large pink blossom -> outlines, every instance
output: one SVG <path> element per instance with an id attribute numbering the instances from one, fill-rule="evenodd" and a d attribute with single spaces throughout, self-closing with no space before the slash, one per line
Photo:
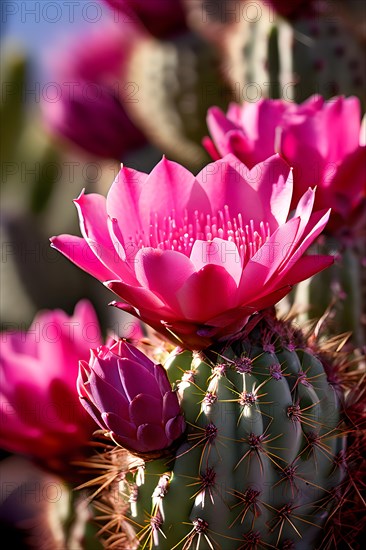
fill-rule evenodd
<path id="1" fill-rule="evenodd" d="M 293 185 L 289 166 L 277 155 L 249 170 L 231 154 L 223 159 L 210 164 L 195 177 L 182 166 L 164 158 L 149 174 L 122 167 L 106 198 L 97 194 L 81 194 L 75 202 L 79 214 L 82 237 L 63 235 L 51 238 L 52 245 L 77 265 L 97 278 L 130 305 L 117 304 L 161 332 L 183 341 L 186 346 L 201 348 L 210 344 L 213 338 L 224 338 L 240 330 L 251 314 L 274 304 L 288 293 L 293 285 L 326 267 L 332 262 L 332 257 L 304 256 L 306 250 L 322 230 L 328 219 L 329 211 L 312 213 L 315 191 L 309 188 L 301 199 L 292 219 L 288 220 Z"/>
<path id="2" fill-rule="evenodd" d="M 217 107 L 210 108 L 207 120 L 212 139 L 206 137 L 204 144 L 215 160 L 231 152 L 250 167 L 274 154 L 278 151 L 294 169 L 294 189 L 292 207 L 295 207 L 299 199 L 309 186 L 317 186 L 315 207 L 320 208 L 332 208 L 331 224 L 326 228 L 332 230 L 344 225 L 352 225 L 365 212 L 366 190 L 366 146 L 360 144 L 361 121 L 360 102 L 356 97 L 338 97 L 328 101 L 319 96 L 313 96 L 300 105 L 282 100 L 261 100 L 255 103 L 231 104 L 226 115 Z"/>
<path id="3" fill-rule="evenodd" d="M 75 458 L 84 446 L 94 430 L 93 424 L 79 403 L 76 387 L 79 359 L 88 359 L 91 347 L 101 344 L 100 328 L 94 310 L 88 301 L 82 300 L 77 304 L 73 315 L 69 316 L 61 310 L 42 311 L 34 319 L 28 331 L 6 331 L 1 334 L 0 365 L 1 386 L 0 393 L 1 420 L 0 427 L 0 446 L 8 451 L 24 454 L 39 461 L 51 469 L 63 469 L 68 467 L 70 458 Z"/>

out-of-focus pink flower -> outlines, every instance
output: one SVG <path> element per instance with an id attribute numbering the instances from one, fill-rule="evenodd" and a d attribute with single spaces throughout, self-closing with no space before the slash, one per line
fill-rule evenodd
<path id="1" fill-rule="evenodd" d="M 103 158 L 121 160 L 125 154 L 144 145 L 147 140 L 140 130 L 133 124 L 116 93 L 106 86 L 96 85 L 91 88 L 89 82 L 79 82 L 79 87 L 74 90 L 71 95 L 61 99 L 57 104 L 47 104 L 45 111 L 48 125 L 53 132 L 66 138 L 93 155 Z M 95 95 L 94 99 L 86 98 L 88 88 Z"/>
<path id="2" fill-rule="evenodd" d="M 123 25 L 127 21 L 140 21 L 152 35 L 160 38 L 170 36 L 186 28 L 185 14 L 181 0 L 104 0 L 115 12 L 115 20 L 120 21 Z"/>
<path id="3" fill-rule="evenodd" d="M 91 351 L 90 362 L 81 361 L 77 385 L 81 403 L 101 428 L 109 431 L 116 442 L 130 450 L 143 453 L 167 449 L 186 429 L 176 392 L 172 391 L 165 369 L 160 365 L 154 363 L 138 349 L 125 341 L 121 340 L 109 346 L 102 346 Z"/>
<path id="4" fill-rule="evenodd" d="M 0 364 L 1 385 L 0 394 L 1 417 L 0 430 L 0 446 L 8 451 L 27 455 L 53 470 L 66 469 L 69 465 L 69 459 L 77 457 L 93 431 L 93 426 L 79 402 L 76 387 L 79 360 L 89 358 L 90 348 L 101 343 L 100 329 L 96 315 L 90 303 L 84 299 L 77 304 L 73 315 L 69 316 L 61 310 L 42 311 L 37 315 L 28 331 L 2 332 L 1 337 Z"/>
<path id="5" fill-rule="evenodd" d="M 269 0 L 269 4 L 273 6 L 276 11 L 283 16 L 288 17 L 293 15 L 299 12 L 300 8 L 306 7 L 308 11 L 310 5 L 314 3 L 313 0 Z"/>
<path id="6" fill-rule="evenodd" d="M 287 294 L 293 285 L 328 266 L 333 260 L 327 256 L 303 256 L 306 250 L 323 229 L 329 217 L 329 212 L 312 212 L 315 192 L 309 188 L 300 200 L 293 218 L 287 221 L 292 195 L 292 181 L 289 165 L 277 155 L 249 170 L 231 154 L 223 159 L 208 165 L 196 176 L 177 163 L 164 159 L 148 174 L 122 167 L 106 198 L 100 195 L 82 193 L 76 201 L 83 238 L 66 235 L 51 238 L 52 245 L 77 265 L 100 280 L 130 305 L 115 304 L 135 315 L 158 331 L 194 349 L 206 347 L 215 339 L 226 337 L 241 330 L 250 315 L 275 303 Z"/>
<path id="7" fill-rule="evenodd" d="M 360 132 L 361 122 L 360 103 L 357 97 L 338 97 L 326 102 L 321 96 L 313 96 L 300 105 L 282 100 L 261 100 L 257 103 L 231 104 L 226 115 L 215 106 L 209 110 L 207 122 L 212 138 L 205 138 L 204 144 L 213 158 L 217 159 L 229 153 L 233 154 L 250 167 L 266 159 L 275 152 L 279 152 L 294 170 L 294 189 L 292 207 L 295 207 L 299 199 L 309 186 L 317 186 L 315 207 L 320 208 L 332 208 L 331 223 L 326 227 L 329 231 L 345 225 L 352 225 L 365 209 L 366 193 L 366 147 L 360 144 Z"/>
<path id="8" fill-rule="evenodd" d="M 146 31 L 137 23 L 130 22 L 122 27 L 113 21 L 109 21 L 90 33 L 65 46 L 62 55 L 58 57 L 53 53 L 52 59 L 49 63 L 55 85 L 55 96 L 44 95 L 42 103 L 45 124 L 52 133 L 66 138 L 91 154 L 104 158 L 122 159 L 124 154 L 146 144 L 146 138 L 129 116 L 128 102 L 138 101 L 138 92 L 136 84 L 125 81 L 131 53 L 138 44 L 147 37 Z"/>

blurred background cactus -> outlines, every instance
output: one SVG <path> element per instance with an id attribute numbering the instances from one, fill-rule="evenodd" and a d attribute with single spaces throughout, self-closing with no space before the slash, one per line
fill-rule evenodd
<path id="1" fill-rule="evenodd" d="M 43 3 L 29 2 L 2 2 L 1 75 L 1 228 L 0 301 L 2 330 L 27 329 L 39 308 L 61 308 L 71 314 L 78 300 L 89 297 L 97 311 L 104 333 L 133 338 L 140 334 L 129 316 L 107 307 L 111 294 L 49 247 L 49 236 L 60 233 L 78 233 L 72 201 L 83 188 L 103 193 L 117 174 L 120 162 L 142 171 L 150 171 L 163 154 L 197 173 L 210 159 L 201 142 L 209 134 L 206 120 L 208 108 L 216 106 L 226 112 L 231 102 L 257 103 L 262 98 L 281 98 L 289 102 L 301 102 L 316 93 L 329 100 L 336 95 L 357 96 L 364 116 L 366 104 L 366 4 L 360 0 L 267 1 L 221 0 L 101 0 L 84 4 L 79 2 Z M 365 367 L 361 360 L 366 341 L 365 220 L 362 216 L 350 220 L 340 232 L 322 236 L 315 247 L 318 252 L 336 254 L 336 264 L 309 283 L 304 283 L 278 306 L 281 312 L 297 311 L 299 322 L 315 325 L 324 342 L 341 333 L 355 370 Z M 34 529 L 24 548 L 98 548 L 96 539 L 82 540 L 87 514 L 81 502 L 76 515 L 70 510 L 69 488 L 62 494 L 68 503 L 53 505 L 51 496 L 45 502 L 53 512 L 51 523 L 42 503 L 24 497 L 33 479 L 41 480 L 37 488 L 51 482 L 63 483 L 24 460 L 3 450 L 1 466 L 2 488 L 0 519 L 17 537 L 20 527 L 36 525 L 40 516 L 46 519 L 40 533 L 52 533 L 48 539 Z M 358 396 L 354 410 L 365 415 L 363 402 Z M 364 125 L 360 140 L 366 141 Z"/>

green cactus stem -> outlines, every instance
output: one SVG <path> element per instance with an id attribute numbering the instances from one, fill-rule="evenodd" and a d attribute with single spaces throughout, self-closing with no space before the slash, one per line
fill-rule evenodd
<path id="1" fill-rule="evenodd" d="M 288 323 L 266 314 L 253 317 L 258 322 L 239 337 L 225 346 L 211 348 L 198 354 L 183 351 L 171 355 L 166 366 L 173 386 L 179 394 L 187 425 L 185 435 L 170 453 L 155 459 L 140 456 L 137 463 L 119 469 L 118 492 L 112 483 L 101 492 L 101 501 L 123 514 L 124 529 L 116 530 L 111 539 L 116 543 L 129 533 L 128 548 L 166 550 L 195 548 L 200 549 L 293 548 L 297 550 L 320 549 L 327 529 L 338 506 L 338 499 L 347 486 L 347 429 L 343 413 L 343 394 L 332 373 L 331 362 L 309 347 L 302 332 Z M 113 547 L 111 541 L 105 547 Z"/>

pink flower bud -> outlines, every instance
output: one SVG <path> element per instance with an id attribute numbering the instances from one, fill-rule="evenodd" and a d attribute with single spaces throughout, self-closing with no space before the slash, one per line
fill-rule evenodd
<path id="1" fill-rule="evenodd" d="M 81 403 L 102 429 L 108 430 L 115 442 L 128 449 L 140 453 L 147 453 L 168 448 L 185 431 L 185 424 L 176 393 L 172 389 L 165 370 L 161 365 L 154 363 L 135 347 L 121 340 L 109 347 L 105 346 L 92 350 L 89 363 L 81 360 L 77 385 Z"/>

